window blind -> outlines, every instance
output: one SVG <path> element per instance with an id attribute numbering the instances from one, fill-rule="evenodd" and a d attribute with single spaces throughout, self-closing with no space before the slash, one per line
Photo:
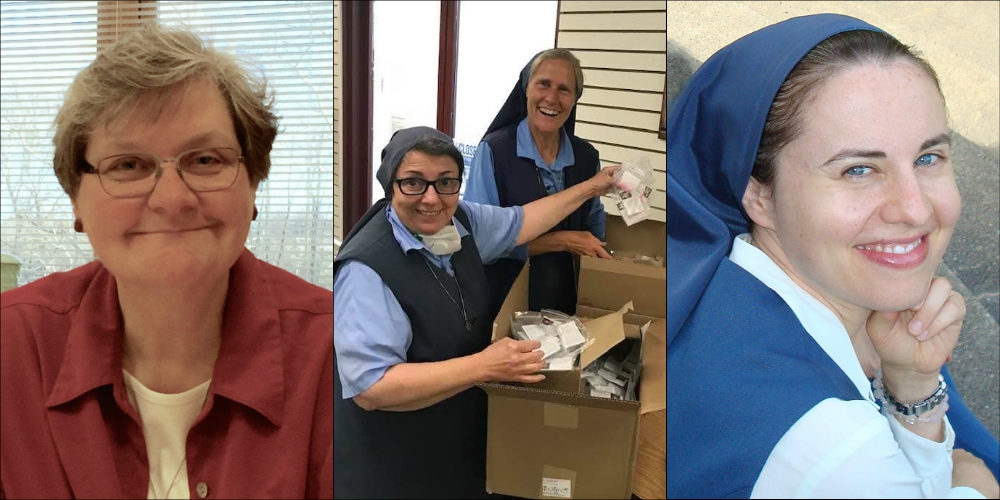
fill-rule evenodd
<path id="1" fill-rule="evenodd" d="M 22 262 L 19 284 L 25 284 L 53 272 L 70 270 L 96 258 L 85 234 L 74 233 L 72 206 L 52 171 L 54 119 L 72 79 L 95 58 L 97 52 L 139 23 L 154 18 L 167 27 L 181 24 L 195 31 L 209 44 L 237 55 L 252 72 L 264 76 L 275 93 L 275 113 L 280 117 L 278 134 L 271 153 L 272 166 L 268 180 L 261 183 L 257 193 L 258 218 L 251 225 L 247 246 L 257 257 L 293 273 L 310 282 L 333 290 L 333 9 L 330 1 L 279 2 L 275 1 L 217 1 L 100 2 L 70 1 L 66 2 L 0 2 L 0 252 L 11 254 Z"/>
<path id="2" fill-rule="evenodd" d="M 335 254 L 337 253 L 344 237 L 343 230 L 343 205 L 344 201 L 343 190 L 344 179 L 340 156 L 342 151 L 340 123 L 341 119 L 342 79 L 342 43 L 340 33 L 341 29 L 341 7 L 338 1 L 334 1 L 334 126 L 334 238 Z"/>

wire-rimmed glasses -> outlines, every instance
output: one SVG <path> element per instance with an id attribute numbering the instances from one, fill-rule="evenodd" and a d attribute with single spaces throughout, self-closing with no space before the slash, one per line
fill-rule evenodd
<path id="1" fill-rule="evenodd" d="M 90 173 L 98 174 L 102 186 L 109 196 L 120 198 L 130 198 L 147 196 L 153 191 L 163 171 L 162 163 L 175 162 L 180 177 L 191 190 L 199 192 L 215 191 L 225 189 L 233 185 L 238 176 L 238 166 L 244 159 L 237 150 L 226 147 L 202 147 L 185 152 L 174 158 L 162 159 L 152 154 L 140 153 L 132 153 L 109 156 L 99 161 L 96 167 L 84 162 Z"/>

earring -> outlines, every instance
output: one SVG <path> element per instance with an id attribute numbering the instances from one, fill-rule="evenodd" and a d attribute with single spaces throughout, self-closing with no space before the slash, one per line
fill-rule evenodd
<path id="1" fill-rule="evenodd" d="M 74 224 L 74 228 L 75 232 L 79 233 L 83 233 L 83 224 L 81 220 L 80 219 L 76 219 Z"/>
<path id="2" fill-rule="evenodd" d="M 252 220 L 256 220 L 258 213 L 257 207 L 255 205 L 253 213 Z"/>

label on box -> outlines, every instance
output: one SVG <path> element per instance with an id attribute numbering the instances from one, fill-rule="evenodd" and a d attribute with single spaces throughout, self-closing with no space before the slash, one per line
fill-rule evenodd
<path id="1" fill-rule="evenodd" d="M 574 323 L 570 322 L 561 325 L 557 327 L 559 338 L 564 348 L 568 351 L 586 342 L 586 340 Z"/>
<path id="2" fill-rule="evenodd" d="M 571 481 L 566 479 L 542 478 L 542 495 L 544 496 L 562 498 L 572 498 L 571 493 Z"/>
<path id="3" fill-rule="evenodd" d="M 548 333 L 544 327 L 537 325 L 524 325 L 523 330 L 526 336 L 531 340 L 540 340 L 548 334 Z"/>

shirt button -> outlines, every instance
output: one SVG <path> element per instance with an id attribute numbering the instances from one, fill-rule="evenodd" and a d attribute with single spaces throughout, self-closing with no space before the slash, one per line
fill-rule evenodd
<path id="1" fill-rule="evenodd" d="M 197 485 L 196 490 L 200 498 L 206 498 L 208 495 L 208 487 L 206 483 L 205 482 L 201 482 Z"/>

